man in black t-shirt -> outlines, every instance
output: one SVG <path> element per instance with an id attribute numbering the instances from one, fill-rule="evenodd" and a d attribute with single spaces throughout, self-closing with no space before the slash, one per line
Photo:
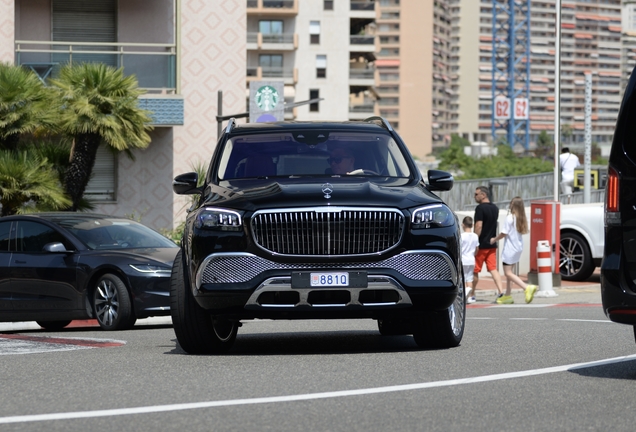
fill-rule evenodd
<path id="1" fill-rule="evenodd" d="M 473 282 L 473 289 L 476 293 L 476 287 L 479 280 L 479 274 L 485 261 L 486 266 L 492 277 L 498 291 L 498 297 L 503 294 L 501 277 L 497 269 L 497 243 L 491 244 L 490 239 L 497 236 L 497 225 L 499 210 L 497 206 L 490 202 L 488 188 L 484 186 L 479 186 L 475 192 L 475 200 L 478 204 L 475 210 L 474 222 L 474 232 L 479 236 L 479 248 L 475 256 L 475 262 Z"/>

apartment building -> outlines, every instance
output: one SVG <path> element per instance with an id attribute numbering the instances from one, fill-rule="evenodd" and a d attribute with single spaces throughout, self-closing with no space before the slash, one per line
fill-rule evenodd
<path id="1" fill-rule="evenodd" d="M 247 89 L 251 81 L 282 81 L 284 85 L 284 96 L 287 106 L 313 99 L 323 99 L 317 102 L 300 105 L 285 111 L 285 119 L 310 120 L 334 120 L 363 119 L 377 114 L 375 107 L 376 96 L 375 89 L 375 2 L 370 0 L 348 0 L 344 1 L 324 0 L 247 0 Z"/>
<path id="2" fill-rule="evenodd" d="M 56 74 L 62 64 L 69 62 L 90 61 L 101 62 L 124 68 L 124 73 L 136 75 L 140 86 L 148 91 L 139 103 L 153 113 L 152 141 L 147 149 L 134 151 L 134 161 L 123 155 L 115 156 L 100 147 L 93 177 L 86 193 L 97 204 L 96 211 L 120 216 L 133 215 L 155 229 L 172 228 L 184 219 L 187 200 L 172 193 L 172 179 L 177 174 L 190 171 L 198 164 L 206 164 L 215 148 L 217 137 L 217 91 L 224 91 L 224 113 L 243 112 L 245 107 L 246 0 L 205 1 L 189 0 L 11 0 L 0 2 L 0 61 L 23 65 L 37 72 L 43 80 Z"/>
<path id="3" fill-rule="evenodd" d="M 574 133 L 568 139 L 575 143 L 582 143 L 584 139 L 584 78 L 586 73 L 593 73 L 592 108 L 592 140 L 599 143 L 609 142 L 613 134 L 616 117 L 620 106 L 620 95 L 622 68 L 621 61 L 621 0 L 563 0 L 561 18 L 561 124 Z M 458 113 L 457 132 L 473 141 L 491 141 L 491 110 L 492 36 L 493 0 L 453 0 L 451 5 L 453 18 L 453 53 L 452 64 L 454 79 L 453 91 L 457 94 L 452 108 Z M 530 7 L 531 43 L 530 102 L 531 142 L 536 141 L 536 136 L 543 130 L 554 134 L 555 87 L 555 44 L 556 0 L 533 0 Z M 479 61 L 475 62 L 475 52 L 479 52 Z M 478 95 L 475 99 L 476 88 Z"/>
<path id="4" fill-rule="evenodd" d="M 455 118 L 451 104 L 453 96 L 450 74 L 451 46 L 450 42 L 451 28 L 450 0 L 435 0 L 423 2 L 416 0 L 378 0 L 377 5 L 377 54 L 376 66 L 378 70 L 377 90 L 380 97 L 378 107 L 380 115 L 389 119 L 399 132 L 415 156 L 423 158 L 430 154 L 433 148 L 446 146 L 450 141 L 450 134 L 455 128 Z"/>
<path id="5" fill-rule="evenodd" d="M 633 70 L 636 65 L 636 0 L 623 0 L 622 21 L 622 35 L 621 40 L 622 50 L 621 54 L 622 66 L 621 91 L 621 98 Z"/>

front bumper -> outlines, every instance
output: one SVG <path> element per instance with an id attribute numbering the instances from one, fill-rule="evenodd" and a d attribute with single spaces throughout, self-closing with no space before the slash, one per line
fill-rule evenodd
<path id="1" fill-rule="evenodd" d="M 428 310 L 442 310 L 449 307 L 457 296 L 458 274 L 456 264 L 446 252 L 438 250 L 415 250 L 401 253 L 387 259 L 375 262 L 287 263 L 276 262 L 248 253 L 220 253 L 210 255 L 203 261 L 196 274 L 194 295 L 199 305 L 216 315 L 232 315 L 244 317 L 378 317 L 394 309 Z M 310 287 L 294 285 L 293 278 L 305 272 L 346 271 L 364 278 L 364 284 L 348 287 Z"/>

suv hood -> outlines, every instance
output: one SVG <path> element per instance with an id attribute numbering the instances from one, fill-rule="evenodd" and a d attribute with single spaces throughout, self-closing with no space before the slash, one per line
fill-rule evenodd
<path id="1" fill-rule="evenodd" d="M 427 189 L 424 184 L 413 179 L 377 177 L 362 178 L 358 177 L 313 177 L 307 178 L 243 179 L 239 180 L 223 181 L 218 185 L 210 185 L 206 188 L 204 205 L 221 206 L 248 211 L 265 208 L 316 207 L 318 199 L 323 199 L 323 205 L 342 206 L 393 207 L 403 209 L 426 203 L 442 202 L 439 198 Z"/>

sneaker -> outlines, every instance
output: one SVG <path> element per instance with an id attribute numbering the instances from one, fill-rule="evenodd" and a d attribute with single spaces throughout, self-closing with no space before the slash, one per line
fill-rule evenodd
<path id="1" fill-rule="evenodd" d="M 503 293 L 499 293 L 497 296 L 497 300 L 498 299 L 504 296 L 504 294 Z"/>
<path id="2" fill-rule="evenodd" d="M 473 295 L 472 297 L 468 297 L 466 300 L 466 302 L 470 304 L 471 303 L 475 303 L 476 301 L 476 299 Z"/>
<path id="3" fill-rule="evenodd" d="M 514 300 L 513 300 L 512 296 L 507 296 L 503 295 L 499 297 L 498 297 L 496 301 L 497 304 L 514 304 Z"/>
<path id="4" fill-rule="evenodd" d="M 526 303 L 531 303 L 538 288 L 536 285 L 527 285 L 526 289 L 525 290 L 525 299 Z"/>

